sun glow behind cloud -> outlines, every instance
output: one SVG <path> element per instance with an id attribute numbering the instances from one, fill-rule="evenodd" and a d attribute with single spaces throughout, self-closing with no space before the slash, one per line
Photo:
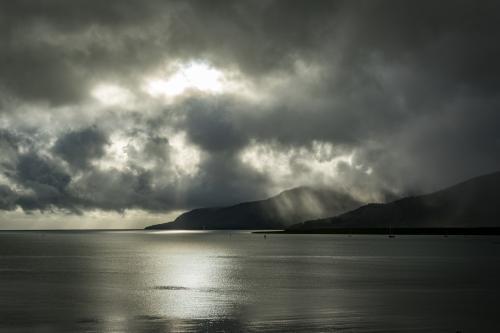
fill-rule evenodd
<path id="1" fill-rule="evenodd" d="M 132 95 L 130 91 L 117 85 L 111 84 L 99 84 L 92 90 L 91 94 L 96 100 L 105 105 L 111 106 L 112 105 L 117 105 L 121 104 L 122 105 L 131 101 Z"/>
<path id="2" fill-rule="evenodd" d="M 228 88 L 225 76 L 221 71 L 202 62 L 194 62 L 182 65 L 176 65 L 177 68 L 171 76 L 165 77 L 147 79 L 144 89 L 150 96 L 157 97 L 174 97 L 182 94 L 190 90 L 194 90 L 206 93 L 219 93 L 223 92 Z"/>
<path id="3" fill-rule="evenodd" d="M 248 90 L 247 84 L 238 73 L 228 69 L 223 70 L 215 67 L 204 61 L 200 60 L 185 63 L 177 62 L 171 63 L 161 70 L 154 73 L 150 73 L 139 79 L 140 84 L 125 87 L 115 83 L 101 82 L 95 85 L 90 91 L 90 96 L 95 100 L 105 107 L 115 106 L 126 107 L 137 104 L 141 105 L 157 100 L 164 102 L 173 102 L 177 97 L 193 93 L 211 94 L 236 93 L 242 96 L 252 97 L 252 94 Z"/>

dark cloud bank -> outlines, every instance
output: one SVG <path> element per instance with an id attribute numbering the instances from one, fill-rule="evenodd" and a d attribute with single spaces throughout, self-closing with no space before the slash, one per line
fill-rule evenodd
<path id="1" fill-rule="evenodd" d="M 0 210 L 49 211 L 60 209 L 79 214 L 91 209 L 122 211 L 135 208 L 155 212 L 223 204 L 264 197 L 277 188 L 310 184 L 279 183 L 274 170 L 257 170 L 240 157 L 247 148 L 260 146 L 287 157 L 292 179 L 305 180 L 313 167 L 297 158 L 297 151 L 312 152 L 307 158 L 323 160 L 351 154 L 350 162 L 341 161 L 332 167 L 330 180 L 309 179 L 312 185 L 335 186 L 383 200 L 387 197 L 430 190 L 500 168 L 500 44 L 500 4 L 496 1 L 104 1 L 20 1 L 0 1 L 0 171 Z M 197 92 L 168 104 L 148 102 L 107 107 L 97 105 L 89 92 L 101 82 L 115 82 L 129 91 L 140 91 L 142 77 L 169 62 L 203 61 L 220 70 L 236 72 L 253 87 L 270 93 L 264 97 L 244 98 L 237 93 L 208 94 Z M 192 154 L 186 149 L 196 149 L 198 162 L 193 170 L 175 160 Z M 333 146 L 335 152 L 313 151 L 318 142 Z M 108 158 L 114 151 L 121 159 Z M 182 137 L 183 145 L 175 145 Z"/>

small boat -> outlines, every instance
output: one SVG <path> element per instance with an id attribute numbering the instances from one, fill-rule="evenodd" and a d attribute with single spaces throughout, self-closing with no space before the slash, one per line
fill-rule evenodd
<path id="1" fill-rule="evenodd" d="M 396 235 L 392 234 L 392 228 L 393 227 L 389 226 L 389 231 L 388 238 L 395 238 L 395 236 Z"/>

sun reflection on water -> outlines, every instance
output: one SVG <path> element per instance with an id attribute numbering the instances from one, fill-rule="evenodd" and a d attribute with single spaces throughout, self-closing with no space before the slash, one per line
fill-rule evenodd
<path id="1" fill-rule="evenodd" d="M 200 246 L 193 247 L 191 243 L 185 247 L 179 247 L 177 255 L 159 256 L 155 257 L 152 265 L 156 270 L 152 282 L 152 301 L 150 305 L 155 312 L 163 316 L 167 315 L 175 318 L 210 318 L 222 316 L 231 309 L 231 300 L 226 288 L 231 284 L 231 266 L 220 258 L 220 253 L 214 253 L 212 248 L 204 248 Z"/>

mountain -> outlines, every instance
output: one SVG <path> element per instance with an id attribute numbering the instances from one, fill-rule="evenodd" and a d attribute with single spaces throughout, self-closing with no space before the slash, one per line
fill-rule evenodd
<path id="1" fill-rule="evenodd" d="M 342 213 L 363 205 L 348 194 L 329 189 L 318 189 L 307 187 L 299 187 L 282 192 L 278 195 L 265 200 L 247 202 L 227 207 L 194 209 L 179 216 L 172 222 L 149 226 L 145 229 L 188 229 L 192 230 L 213 229 L 283 229 L 295 223 L 309 219 L 319 218 Z"/>
<path id="2" fill-rule="evenodd" d="M 500 171 L 469 180 L 445 189 L 430 194 L 405 198 L 384 204 L 369 204 L 343 214 L 328 218 L 309 221 L 291 226 L 288 230 L 293 232 L 313 230 L 373 228 L 496 228 L 500 227 Z"/>

